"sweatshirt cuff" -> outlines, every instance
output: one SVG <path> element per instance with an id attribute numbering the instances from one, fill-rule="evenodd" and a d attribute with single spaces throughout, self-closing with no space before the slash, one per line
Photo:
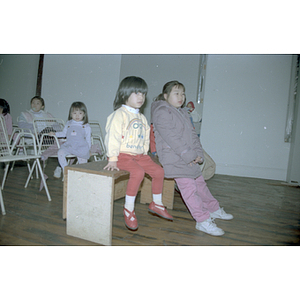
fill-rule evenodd
<path id="1" fill-rule="evenodd" d="M 118 161 L 118 157 L 117 156 L 113 156 L 108 158 L 109 162 Z"/>

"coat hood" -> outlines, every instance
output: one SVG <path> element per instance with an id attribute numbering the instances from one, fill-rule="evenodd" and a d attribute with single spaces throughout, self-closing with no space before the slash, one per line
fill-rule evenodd
<path id="1" fill-rule="evenodd" d="M 156 100 L 158 101 L 154 101 L 151 106 L 151 124 L 152 122 L 152 116 L 155 114 L 156 110 L 161 108 L 164 107 L 171 109 L 175 111 L 181 110 L 181 108 L 177 109 L 168 103 L 167 101 L 163 100 Z"/>

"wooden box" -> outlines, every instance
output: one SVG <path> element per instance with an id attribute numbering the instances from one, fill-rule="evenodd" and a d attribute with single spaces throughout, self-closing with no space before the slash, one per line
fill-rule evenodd
<path id="1" fill-rule="evenodd" d="M 111 245 L 112 239 L 112 230 L 113 204 L 114 200 L 125 197 L 127 184 L 130 174 L 126 171 L 112 171 L 102 170 L 108 161 L 97 161 L 84 164 L 79 164 L 65 167 L 64 174 L 63 218 L 67 220 L 67 234 L 73 236 L 105 245 Z M 165 179 L 164 184 L 163 197 L 162 201 L 167 208 L 173 209 L 174 189 L 174 180 Z M 141 203 L 150 203 L 152 200 L 151 179 L 147 174 L 140 188 L 141 193 L 140 200 Z"/>

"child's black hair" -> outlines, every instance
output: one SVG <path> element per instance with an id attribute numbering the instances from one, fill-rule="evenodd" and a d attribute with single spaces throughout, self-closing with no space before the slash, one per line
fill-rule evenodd
<path id="1" fill-rule="evenodd" d="M 43 107 L 45 107 L 45 102 L 43 98 L 39 96 L 34 96 L 31 100 L 30 102 L 31 104 L 33 100 L 36 99 L 40 100 L 42 104 Z"/>
<path id="2" fill-rule="evenodd" d="M 161 100 L 165 100 L 164 95 L 164 94 L 168 94 L 166 95 L 169 96 L 174 86 L 183 88 L 183 91 L 185 91 L 185 86 L 181 83 L 178 81 L 174 80 L 174 81 L 167 82 L 163 87 L 162 93 L 157 96 L 154 100 L 154 101 Z"/>
<path id="3" fill-rule="evenodd" d="M 10 107 L 8 103 L 5 99 L 0 98 L 0 107 L 3 109 L 2 113 L 4 117 L 7 113 L 10 113 Z"/>
<path id="4" fill-rule="evenodd" d="M 125 104 L 132 93 L 136 93 L 136 94 L 140 92 L 146 96 L 148 91 L 148 87 L 147 84 L 144 79 L 134 76 L 131 76 L 124 78 L 119 85 L 114 102 L 114 111 L 123 105 L 121 104 Z"/>
<path id="5" fill-rule="evenodd" d="M 83 102 L 73 102 L 70 108 L 69 113 L 68 120 L 71 120 L 72 118 L 72 114 L 73 110 L 80 110 L 84 112 L 83 123 L 84 124 L 88 123 L 88 114 L 86 106 Z"/>

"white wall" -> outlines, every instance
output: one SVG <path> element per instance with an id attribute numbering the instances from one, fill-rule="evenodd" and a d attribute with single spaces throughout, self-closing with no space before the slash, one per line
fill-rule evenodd
<path id="1" fill-rule="evenodd" d="M 67 121 L 70 105 L 75 101 L 81 101 L 85 103 L 87 107 L 90 120 L 98 120 L 102 127 L 104 133 L 107 116 L 113 112 L 113 102 L 119 82 L 121 58 L 121 55 L 45 55 L 44 62 L 42 92 L 42 96 L 46 102 L 46 109 L 56 117 Z"/>
<path id="2" fill-rule="evenodd" d="M 37 78 L 39 59 L 39 55 L 0 55 L 0 98 L 4 98 L 10 104 L 11 114 L 14 122 L 16 123 L 17 119 L 21 112 L 29 108 L 31 98 L 35 95 L 36 91 Z"/>
<path id="3" fill-rule="evenodd" d="M 284 142 L 284 136 L 292 59 L 291 55 L 208 55 L 201 136 L 203 147 L 210 154 L 217 164 L 216 172 L 220 174 L 286 180 L 290 148 L 290 144 Z M 45 54 L 44 65 L 42 95 L 46 101 L 46 108 L 57 117 L 67 120 L 69 107 L 73 101 L 83 101 L 87 105 L 90 119 L 98 119 L 104 129 L 107 117 L 113 110 L 113 101 L 120 80 L 129 75 L 142 76 L 149 85 L 148 101 L 143 112 L 150 121 L 150 108 L 153 97 L 158 95 L 167 81 L 177 79 L 186 85 L 187 101 L 197 101 L 198 73 L 200 55 L 49 55 Z M 0 96 L 9 101 L 14 122 L 21 111 L 29 108 L 29 101 L 35 93 L 39 55 L 0 55 Z"/>
<path id="4" fill-rule="evenodd" d="M 197 98 L 199 63 L 200 55 L 122 55 L 122 59 L 120 77 L 120 81 L 127 76 L 138 76 L 143 78 L 147 82 L 149 91 L 148 94 L 147 101 L 143 107 L 143 112 L 150 123 L 151 104 L 154 98 L 162 92 L 163 85 L 169 81 L 173 80 L 177 80 L 183 83 L 186 88 L 187 101 L 191 101 L 195 102 Z"/>
<path id="5" fill-rule="evenodd" d="M 217 164 L 216 173 L 240 176 L 286 180 L 290 144 L 284 142 L 284 137 L 292 59 L 292 55 L 209 55 L 207 64 L 205 93 L 201 136 L 201 140 L 204 148 L 212 157 Z"/>

